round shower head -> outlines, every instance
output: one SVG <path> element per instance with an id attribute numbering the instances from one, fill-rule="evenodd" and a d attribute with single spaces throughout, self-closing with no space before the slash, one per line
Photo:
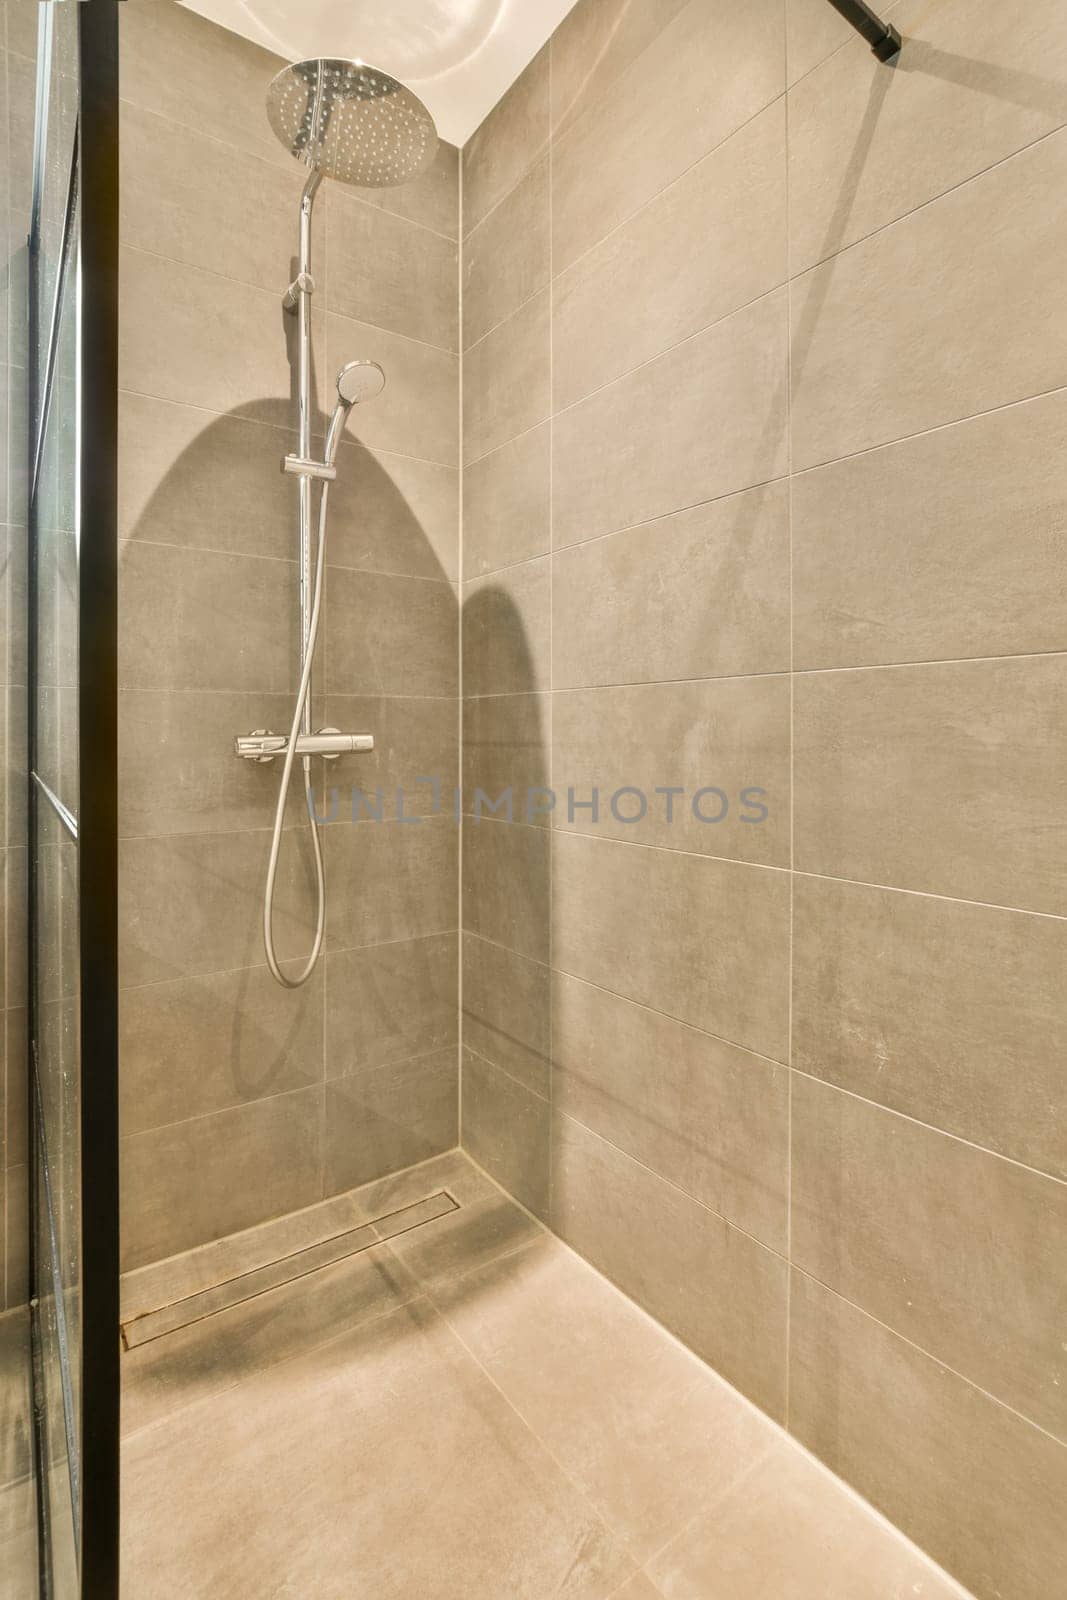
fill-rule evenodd
<path id="1" fill-rule="evenodd" d="M 386 382 L 385 373 L 378 363 L 365 360 L 358 360 L 346 364 L 341 370 L 337 379 L 337 392 L 342 405 L 350 406 L 376 398 L 384 389 Z"/>
<path id="2" fill-rule="evenodd" d="M 344 59 L 313 59 L 286 67 L 270 82 L 266 110 L 273 130 L 292 155 L 310 169 L 348 184 L 369 187 L 400 185 L 414 179 L 431 164 L 439 144 L 435 126 L 428 110 L 409 89 L 376 68 Z"/>

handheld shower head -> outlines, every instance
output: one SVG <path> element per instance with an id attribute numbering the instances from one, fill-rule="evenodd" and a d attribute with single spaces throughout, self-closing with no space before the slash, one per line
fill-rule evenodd
<path id="1" fill-rule="evenodd" d="M 355 186 L 374 187 L 402 185 L 419 176 L 432 163 L 438 147 L 438 136 L 430 112 L 409 89 L 385 73 L 362 63 L 338 59 L 313 59 L 285 67 L 269 84 L 266 109 L 273 131 L 292 155 L 315 172 Z"/>
<path id="2" fill-rule="evenodd" d="M 340 403 L 347 409 L 358 403 L 363 403 L 379 396 L 386 385 L 385 373 L 378 363 L 367 360 L 357 360 L 348 363 L 340 370 L 337 380 L 337 390 Z"/>

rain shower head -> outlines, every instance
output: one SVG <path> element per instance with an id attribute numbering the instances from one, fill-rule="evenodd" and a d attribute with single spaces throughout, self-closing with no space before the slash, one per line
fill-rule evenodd
<path id="1" fill-rule="evenodd" d="M 340 59 L 313 59 L 285 67 L 270 83 L 267 98 L 268 117 L 275 134 L 295 158 L 315 172 L 351 185 L 374 187 L 401 185 L 419 176 L 432 162 L 439 143 L 433 119 L 424 105 L 409 89 L 383 72 L 359 62 Z"/>
<path id="2" fill-rule="evenodd" d="M 378 363 L 366 360 L 357 360 L 344 365 L 337 378 L 337 389 L 340 402 L 347 407 L 374 399 L 383 391 L 386 383 L 385 373 Z"/>

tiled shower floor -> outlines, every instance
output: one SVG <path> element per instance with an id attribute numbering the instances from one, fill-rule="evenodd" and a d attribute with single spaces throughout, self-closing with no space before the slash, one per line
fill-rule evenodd
<path id="1" fill-rule="evenodd" d="M 446 1188 L 461 1208 L 333 1265 L 124 1354 L 124 1595 L 127 1600 L 401 1600 L 751 1600 L 944 1600 L 964 1593 L 590 1267 L 537 1226 L 458 1152 L 290 1218 L 128 1277 L 123 1314 L 147 1310 Z"/>

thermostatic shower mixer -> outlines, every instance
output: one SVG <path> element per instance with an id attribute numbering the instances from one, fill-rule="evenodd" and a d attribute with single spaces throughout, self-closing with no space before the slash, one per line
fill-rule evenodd
<path id="1" fill-rule="evenodd" d="M 297 758 L 319 756 L 333 761 L 343 754 L 374 751 L 374 737 L 368 734 L 347 734 L 332 728 L 323 728 L 316 734 L 298 735 L 294 754 Z M 243 759 L 267 764 L 288 752 L 289 736 L 266 730 L 258 730 L 249 735 L 235 737 L 235 755 Z"/>

